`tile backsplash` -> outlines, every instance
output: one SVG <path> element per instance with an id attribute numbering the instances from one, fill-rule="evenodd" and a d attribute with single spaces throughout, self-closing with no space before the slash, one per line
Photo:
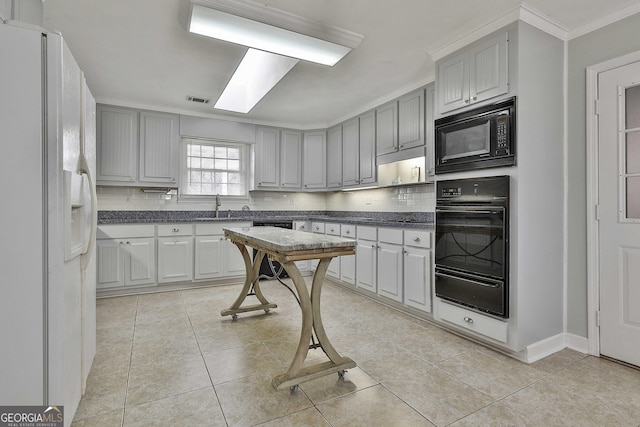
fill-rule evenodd
<path id="1" fill-rule="evenodd" d="M 237 201 L 222 200 L 221 212 L 228 210 L 240 210 L 245 204 L 252 210 L 285 210 L 348 211 L 388 211 L 392 212 L 433 211 L 435 207 L 434 185 L 420 185 L 362 190 L 327 192 L 283 192 L 251 191 L 249 199 Z M 144 193 L 138 188 L 98 186 L 98 210 L 212 210 L 213 201 L 198 201 L 179 199 L 176 194 Z"/>

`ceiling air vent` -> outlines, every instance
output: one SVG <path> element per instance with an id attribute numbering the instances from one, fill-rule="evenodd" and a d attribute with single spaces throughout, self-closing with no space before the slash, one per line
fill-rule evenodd
<path id="1" fill-rule="evenodd" d="M 193 96 L 187 96 L 186 100 L 188 101 L 205 104 L 209 104 L 211 100 L 206 98 L 199 97 Z"/>

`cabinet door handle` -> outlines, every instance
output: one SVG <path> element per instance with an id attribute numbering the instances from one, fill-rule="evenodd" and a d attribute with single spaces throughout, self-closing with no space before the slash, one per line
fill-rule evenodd
<path id="1" fill-rule="evenodd" d="M 469 104 L 470 100 L 469 99 L 465 99 L 464 102 L 467 104 Z"/>
<path id="2" fill-rule="evenodd" d="M 466 322 L 471 324 L 474 323 L 473 319 L 469 317 L 465 317 L 462 319 Z"/>
<path id="3" fill-rule="evenodd" d="M 477 99 L 477 96 L 475 96 L 471 99 L 474 101 L 478 100 Z"/>
<path id="4" fill-rule="evenodd" d="M 413 241 L 418 242 L 420 241 L 420 238 L 419 237 L 415 237 L 414 236 Z"/>
<path id="5" fill-rule="evenodd" d="M 173 228 L 172 232 L 178 232 L 181 230 L 178 228 Z"/>
<path id="6" fill-rule="evenodd" d="M 345 233 L 346 234 L 350 234 L 350 230 L 346 230 Z"/>
<path id="7" fill-rule="evenodd" d="M 130 177 L 131 182 L 132 181 L 135 181 L 135 178 L 134 177 Z"/>

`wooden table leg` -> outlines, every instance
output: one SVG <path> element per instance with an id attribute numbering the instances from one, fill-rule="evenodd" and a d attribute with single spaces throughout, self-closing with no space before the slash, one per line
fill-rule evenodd
<path id="1" fill-rule="evenodd" d="M 241 243 L 233 242 L 242 254 L 245 265 L 246 276 L 244 285 L 239 295 L 230 308 L 221 311 L 222 316 L 232 315 L 233 320 L 237 320 L 237 314 L 250 311 L 263 310 L 268 313 L 271 308 L 276 308 L 277 304 L 269 302 L 262 293 L 259 286 L 259 271 L 261 262 L 265 255 L 264 251 L 259 251 L 253 261 L 245 245 Z M 261 304 L 257 304 L 240 307 L 250 293 L 252 286 L 255 294 Z"/>
<path id="2" fill-rule="evenodd" d="M 320 314 L 320 294 L 326 271 L 332 258 L 325 258 L 320 260 L 313 277 L 312 288 L 310 296 L 303 278 L 294 262 L 285 262 L 283 266 L 295 285 L 298 295 L 302 312 L 302 325 L 299 343 L 295 354 L 287 373 L 276 376 L 272 381 L 273 387 L 278 390 L 287 387 L 295 386 L 303 382 L 315 379 L 329 374 L 343 371 L 355 367 L 356 363 L 349 358 L 340 356 L 330 343 L 323 326 Z M 323 350 L 330 360 L 325 362 L 303 367 L 308 352 L 312 334 L 312 330 L 314 330 Z"/>

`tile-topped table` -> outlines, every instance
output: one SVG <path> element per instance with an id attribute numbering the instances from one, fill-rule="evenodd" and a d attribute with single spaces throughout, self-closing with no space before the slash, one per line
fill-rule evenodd
<path id="1" fill-rule="evenodd" d="M 258 278 L 260 265 L 264 256 L 280 263 L 286 271 L 293 282 L 297 292 L 302 312 L 302 327 L 298 347 L 287 372 L 275 377 L 272 382 L 273 388 L 280 389 L 287 387 L 295 388 L 298 384 L 336 372 L 342 377 L 345 370 L 356 367 L 356 363 L 348 357 L 341 356 L 332 346 L 325 332 L 320 313 L 320 297 L 326 271 L 331 259 L 338 256 L 355 254 L 356 241 L 335 236 L 318 234 L 273 227 L 224 228 L 225 236 L 237 246 L 242 254 L 246 269 L 246 280 L 240 294 L 231 307 L 221 312 L 222 316 L 231 315 L 235 321 L 239 313 L 260 310 L 267 312 L 278 305 L 268 301 L 261 292 Z M 320 346 L 330 360 L 303 367 L 314 331 Z M 310 293 L 294 261 L 320 259 L 314 274 Z M 248 295 L 255 295 L 261 304 L 241 306 Z M 254 247 L 258 252 L 253 262 L 246 246 Z"/>

